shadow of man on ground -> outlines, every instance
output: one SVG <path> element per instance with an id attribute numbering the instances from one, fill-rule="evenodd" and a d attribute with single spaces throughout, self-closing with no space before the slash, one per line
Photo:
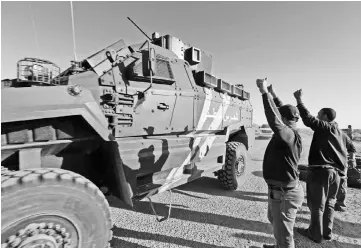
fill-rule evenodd
<path id="1" fill-rule="evenodd" d="M 193 192 L 216 196 L 224 196 L 231 197 L 243 200 L 254 201 L 267 202 L 267 193 L 252 192 L 240 191 L 232 191 L 221 189 L 218 179 L 214 178 L 207 177 L 203 177 L 184 185 L 178 187 L 173 191 L 182 194 L 187 194 L 181 191 Z M 200 196 L 193 196 L 196 198 L 200 198 Z"/>
<path id="2" fill-rule="evenodd" d="M 172 207 L 171 214 L 170 218 L 200 223 L 207 224 L 216 225 L 236 229 L 253 231 L 257 232 L 272 233 L 272 228 L 269 224 L 264 222 L 232 217 L 224 215 L 215 214 L 211 213 L 194 211 L 188 209 L 184 209 Z M 135 205 L 136 211 L 141 213 L 153 215 L 148 202 L 139 201 Z M 167 215 L 168 209 L 168 205 L 163 204 L 159 203 L 153 203 L 155 209 L 158 214 L 163 216 Z"/>
<path id="3" fill-rule="evenodd" d="M 160 234 L 156 234 L 147 232 L 136 231 L 128 229 L 119 228 L 115 227 L 113 231 L 114 231 L 114 236 L 121 238 L 130 238 L 140 240 L 152 240 L 164 243 L 168 243 L 175 244 L 181 246 L 193 247 L 208 248 L 231 248 L 231 247 L 208 244 L 197 241 L 190 240 L 182 238 L 169 236 Z M 119 239 L 112 241 L 115 243 L 119 243 L 119 245 L 121 245 L 123 240 Z M 124 247 L 122 246 L 113 246 L 116 247 Z M 142 246 L 133 246 L 136 247 L 144 247 Z M 130 246 L 123 246 L 126 247 L 132 247 Z"/>

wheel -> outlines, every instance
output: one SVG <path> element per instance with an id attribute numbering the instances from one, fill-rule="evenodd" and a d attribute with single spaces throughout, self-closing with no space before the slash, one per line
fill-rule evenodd
<path id="1" fill-rule="evenodd" d="M 224 168 L 217 172 L 217 175 L 220 182 L 222 188 L 229 190 L 235 190 L 243 183 L 246 176 L 248 170 L 247 155 L 247 150 L 243 143 L 236 142 L 228 142 L 226 149 L 226 159 Z"/>
<path id="2" fill-rule="evenodd" d="M 92 182 L 78 174 L 69 171 L 58 169 L 28 169 L 30 170 L 15 171 L 1 170 L 1 190 L 2 194 L 1 201 L 1 238 L 2 248 L 9 247 L 27 248 L 34 247 L 55 247 L 53 248 L 64 247 L 68 248 L 75 247 L 83 248 L 92 247 L 99 247 L 103 248 L 108 247 L 108 244 L 112 237 L 112 224 L 108 202 L 100 191 Z"/>
<path id="3" fill-rule="evenodd" d="M 361 179 L 353 178 L 348 178 L 348 187 L 357 188 L 361 189 Z"/>
<path id="4" fill-rule="evenodd" d="M 357 188 L 361 188 L 361 170 L 360 170 L 356 168 L 349 168 L 347 174 L 348 180 L 347 178 L 348 186 L 350 187 Z"/>

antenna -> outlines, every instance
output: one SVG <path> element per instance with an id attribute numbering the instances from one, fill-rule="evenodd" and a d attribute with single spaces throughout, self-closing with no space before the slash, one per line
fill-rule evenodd
<path id="1" fill-rule="evenodd" d="M 40 57 L 40 49 L 39 42 L 38 38 L 37 33 L 35 22 L 33 15 L 31 3 L 30 2 L 29 6 L 31 17 L 33 27 L 34 35 L 35 33 L 35 38 L 37 46 L 38 57 L 39 55 Z"/>
<path id="2" fill-rule="evenodd" d="M 148 40 L 152 40 L 151 39 L 139 26 L 128 17 L 127 18 L 142 32 L 148 39 Z"/>
<path id="3" fill-rule="evenodd" d="M 74 56 L 74 60 L 77 61 L 76 51 L 76 47 L 75 32 L 74 17 L 73 9 L 73 5 L 72 1 L 70 1 L 71 9 L 72 24 L 73 40 L 73 44 Z"/>

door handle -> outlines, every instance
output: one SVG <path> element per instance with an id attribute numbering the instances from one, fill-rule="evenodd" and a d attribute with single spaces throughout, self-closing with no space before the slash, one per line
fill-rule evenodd
<path id="1" fill-rule="evenodd" d="M 157 107 L 158 109 L 163 110 L 168 110 L 169 109 L 169 105 L 168 105 L 164 103 L 159 103 Z"/>

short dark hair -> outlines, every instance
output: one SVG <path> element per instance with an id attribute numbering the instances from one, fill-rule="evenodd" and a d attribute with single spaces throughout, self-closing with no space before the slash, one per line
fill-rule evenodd
<path id="1" fill-rule="evenodd" d="M 330 108 L 323 108 L 321 109 L 322 113 L 326 115 L 329 121 L 333 121 L 336 117 L 336 111 L 334 109 Z"/>
<path id="2" fill-rule="evenodd" d="M 278 109 L 282 117 L 283 117 L 290 121 L 294 121 L 297 122 L 300 116 L 298 108 L 292 105 L 288 104 L 282 106 Z"/>

